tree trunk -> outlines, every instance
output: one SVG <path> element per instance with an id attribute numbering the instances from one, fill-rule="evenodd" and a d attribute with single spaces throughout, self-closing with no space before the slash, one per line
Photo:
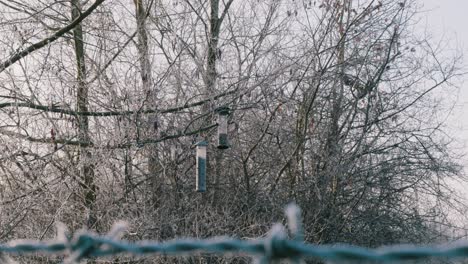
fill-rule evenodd
<path id="1" fill-rule="evenodd" d="M 217 77 L 216 66 L 218 45 L 219 25 L 219 0 L 210 0 L 210 16 L 209 20 L 210 30 L 208 40 L 208 51 L 206 65 L 206 79 L 205 77 L 206 88 L 205 92 L 207 98 L 214 94 L 217 89 L 216 85 Z M 208 176 L 212 176 L 214 178 L 213 181 L 217 184 L 219 180 L 219 170 L 217 170 L 212 166 L 219 166 L 220 158 L 217 151 L 215 150 L 211 152 L 215 154 L 215 159 L 211 159 L 208 155 L 207 160 Z M 214 107 L 211 102 L 209 102 L 203 106 L 203 112 L 207 113 L 213 110 Z M 213 190 L 213 198 L 217 197 L 217 185 Z M 211 115 L 208 115 L 207 122 L 211 119 Z M 203 135 L 207 140 L 207 135 Z M 211 202 L 215 203 L 214 198 Z M 210 160 L 215 161 L 214 164 Z M 201 127 L 205 125 L 202 123 Z"/>
<path id="2" fill-rule="evenodd" d="M 143 0 L 134 0 L 137 26 L 137 33 L 138 41 L 137 46 L 140 68 L 140 74 L 144 95 L 146 100 L 144 109 L 148 109 L 156 103 L 156 92 L 152 86 L 152 81 L 151 66 L 148 49 L 149 45 L 146 24 L 149 8 L 145 7 Z M 148 180 L 150 183 L 150 189 L 147 191 L 151 192 L 151 200 L 152 206 L 157 207 L 159 206 L 162 190 L 163 179 L 157 176 L 160 174 L 160 166 L 158 158 L 158 152 L 156 146 L 147 146 L 148 174 Z M 153 114 L 151 115 L 147 115 L 144 119 L 146 122 L 144 130 L 145 130 L 145 137 L 155 137 L 157 134 L 157 124 L 157 116 Z"/>
<path id="3" fill-rule="evenodd" d="M 94 169 L 94 165 L 92 159 L 92 153 L 85 147 L 80 147 L 80 161 L 81 165 L 80 172 L 80 176 L 82 179 L 85 186 L 84 193 L 84 202 L 88 215 L 86 226 L 91 229 L 96 227 L 96 217 L 94 207 L 96 200 L 96 190 Z M 77 112 L 88 112 L 88 88 L 86 84 L 86 74 L 85 55 L 83 39 L 83 33 L 81 24 L 78 24 L 73 30 L 74 44 L 77 66 L 77 81 L 78 85 L 77 94 Z M 82 115 L 78 115 L 78 137 L 80 142 L 86 143 L 90 142 L 89 129 L 89 121 L 87 116 Z M 71 0 L 72 18 L 74 20 L 81 14 L 81 5 L 79 0 Z"/>

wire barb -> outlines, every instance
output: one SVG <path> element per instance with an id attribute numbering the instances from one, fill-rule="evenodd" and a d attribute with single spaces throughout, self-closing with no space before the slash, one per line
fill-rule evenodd
<path id="1" fill-rule="evenodd" d="M 5 263 L 15 263 L 13 262 L 5 262 L 5 254 L 11 254 L 20 255 L 42 253 L 43 254 L 66 255 L 64 263 L 69 264 L 74 264 L 87 258 L 111 256 L 119 254 L 128 254 L 136 256 L 147 254 L 165 254 L 178 255 L 199 252 L 222 254 L 242 253 L 254 257 L 255 263 L 273 263 L 279 260 L 290 260 L 294 263 L 300 263 L 304 258 L 311 257 L 329 261 L 380 261 L 387 262 L 391 261 L 418 260 L 434 257 L 443 257 L 451 259 L 458 258 L 468 258 L 468 241 L 462 241 L 434 246 L 400 245 L 371 249 L 347 245 L 319 245 L 307 244 L 303 242 L 304 236 L 300 217 L 301 213 L 298 207 L 290 204 L 286 209 L 289 231 L 292 239 L 288 239 L 287 232 L 284 226 L 276 223 L 265 238 L 251 241 L 222 237 L 201 240 L 193 239 L 180 239 L 158 243 L 154 241 L 141 242 L 130 242 L 119 239 L 126 229 L 127 225 L 121 222 L 114 225 L 107 235 L 102 236 L 86 231 L 79 231 L 72 237 L 67 234 L 64 225 L 58 224 L 57 229 L 57 236 L 55 240 L 47 242 L 26 240 L 17 240 L 4 244 L 0 244 L 0 262 Z"/>

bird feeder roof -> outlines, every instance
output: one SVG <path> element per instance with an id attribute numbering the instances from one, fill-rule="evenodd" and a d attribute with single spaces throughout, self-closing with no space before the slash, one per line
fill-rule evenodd
<path id="1" fill-rule="evenodd" d="M 208 142 L 206 141 L 201 141 L 195 144 L 197 146 L 208 146 Z"/>
<path id="2" fill-rule="evenodd" d="M 215 111 L 217 114 L 222 115 L 228 115 L 230 111 L 230 108 L 226 106 L 222 106 L 217 108 L 216 107 Z"/>

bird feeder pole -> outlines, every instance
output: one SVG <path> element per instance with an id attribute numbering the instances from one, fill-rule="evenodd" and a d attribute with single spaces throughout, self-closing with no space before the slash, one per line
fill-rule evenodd
<path id="1" fill-rule="evenodd" d="M 217 148 L 220 149 L 227 149 L 230 147 L 228 137 L 228 117 L 230 110 L 228 107 L 220 107 L 215 110 L 218 116 L 218 141 Z"/>
<path id="2" fill-rule="evenodd" d="M 199 192 L 205 192 L 206 190 L 206 177 L 207 155 L 207 148 L 208 144 L 206 141 L 202 141 L 196 144 L 196 167 L 197 171 L 196 176 L 196 191 Z"/>

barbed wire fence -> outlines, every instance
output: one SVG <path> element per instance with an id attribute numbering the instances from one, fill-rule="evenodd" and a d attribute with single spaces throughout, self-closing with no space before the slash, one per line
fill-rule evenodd
<path id="1" fill-rule="evenodd" d="M 208 239 L 179 239 L 163 242 L 147 241 L 131 242 L 120 239 L 127 229 L 127 225 L 122 222 L 116 223 L 106 235 L 100 235 L 85 231 L 79 231 L 72 236 L 68 236 L 65 227 L 60 223 L 57 228 L 57 236 L 54 240 L 46 242 L 40 241 L 16 240 L 0 245 L 0 254 L 24 255 L 39 253 L 53 255 L 65 255 L 63 264 L 75 264 L 87 258 L 104 257 L 126 254 L 137 256 L 152 254 L 177 255 L 182 255 L 200 253 L 209 253 L 222 255 L 229 254 L 241 254 L 253 257 L 256 263 L 270 263 L 280 260 L 289 260 L 293 263 L 300 263 L 303 258 L 317 258 L 327 261 L 379 261 L 384 262 L 410 260 L 418 260 L 436 257 L 442 257 L 451 259 L 468 257 L 468 241 L 429 246 L 405 245 L 397 245 L 372 249 L 342 244 L 328 245 L 318 245 L 308 244 L 303 242 L 304 235 L 302 226 L 300 209 L 295 205 L 290 205 L 285 209 L 288 223 L 288 231 L 282 224 L 275 224 L 266 237 L 254 240 L 244 240 L 226 237 L 219 237 Z"/>

